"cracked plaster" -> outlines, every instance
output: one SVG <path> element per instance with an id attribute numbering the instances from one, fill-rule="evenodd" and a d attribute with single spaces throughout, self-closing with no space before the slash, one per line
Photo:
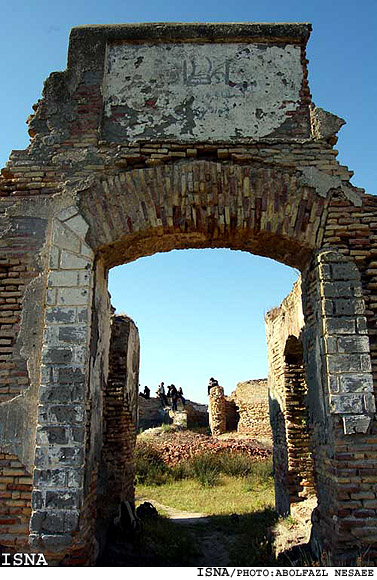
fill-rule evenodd
<path id="1" fill-rule="evenodd" d="M 140 138 L 174 138 L 182 140 L 221 140 L 249 137 L 259 139 L 279 128 L 299 106 L 303 75 L 301 60 L 301 47 L 297 45 L 274 46 L 262 44 L 230 43 L 209 45 L 187 43 L 183 44 L 139 45 L 110 45 L 108 49 L 106 74 L 104 83 L 105 135 L 110 136 L 119 124 L 129 140 Z"/>

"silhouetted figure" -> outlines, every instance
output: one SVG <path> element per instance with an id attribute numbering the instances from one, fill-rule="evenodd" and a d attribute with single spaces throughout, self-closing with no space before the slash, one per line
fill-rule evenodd
<path id="1" fill-rule="evenodd" d="M 143 395 L 145 399 L 150 399 L 150 390 L 147 385 L 146 387 L 145 385 L 144 390 L 144 391 Z"/>
<path id="2" fill-rule="evenodd" d="M 177 392 L 178 394 L 178 400 L 180 399 L 182 403 L 182 404 L 184 407 L 186 402 L 184 397 L 183 395 L 183 392 L 182 387 L 179 387 Z"/>
<path id="3" fill-rule="evenodd" d="M 164 382 L 161 382 L 156 392 L 157 395 L 160 399 L 163 406 L 168 406 L 168 400 L 165 393 Z"/>
<path id="4" fill-rule="evenodd" d="M 172 409 L 173 411 L 177 411 L 178 392 L 174 384 L 173 384 L 169 386 L 170 390 L 170 395 L 172 403 Z"/>
<path id="5" fill-rule="evenodd" d="M 208 395 L 210 395 L 210 392 L 213 387 L 218 386 L 218 381 L 212 377 L 209 379 L 208 388 Z"/>

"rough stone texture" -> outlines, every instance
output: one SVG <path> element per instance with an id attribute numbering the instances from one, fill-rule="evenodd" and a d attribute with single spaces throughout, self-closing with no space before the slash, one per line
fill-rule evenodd
<path id="1" fill-rule="evenodd" d="M 138 421 L 138 429 L 146 430 L 147 429 L 160 426 L 163 424 L 167 424 L 171 423 L 171 421 L 167 410 L 163 407 L 159 398 L 152 397 L 147 400 L 139 395 L 139 402 L 138 406 L 139 410 Z"/>
<path id="2" fill-rule="evenodd" d="M 228 398 L 235 402 L 239 419 L 236 427 L 238 432 L 242 434 L 246 434 L 256 438 L 260 437 L 268 439 L 272 438 L 269 416 L 268 390 L 267 379 L 256 379 L 238 383 L 236 388 Z"/>
<path id="3" fill-rule="evenodd" d="M 10 455 L 27 475 L 35 471 L 30 541 L 33 551 L 43 550 L 52 562 L 81 565 L 93 562 L 97 487 L 103 437 L 104 391 L 107 379 L 110 338 L 110 305 L 106 289 L 108 268 L 157 252 L 186 248 L 232 248 L 276 259 L 301 271 L 304 326 L 287 321 L 285 346 L 290 335 L 302 342 L 306 387 L 296 363 L 289 371 L 283 348 L 279 348 L 281 367 L 306 396 L 318 503 L 313 541 L 329 551 L 333 562 L 352 560 L 376 542 L 377 510 L 358 494 L 375 494 L 376 430 L 374 394 L 377 377 L 377 200 L 349 183 L 353 173 L 338 163 L 334 146 L 340 122 L 327 113 L 314 111 L 307 79 L 306 43 L 310 32 L 309 24 L 159 24 L 77 27 L 71 33 L 67 71 L 52 73 L 29 121 L 30 146 L 24 151 L 13 151 L 0 177 L 0 412 L 0 469 L 7 469 Z M 193 45 L 202 63 L 241 45 L 267 54 L 300 55 L 301 70 L 292 69 L 294 83 L 284 115 L 258 119 L 255 130 L 214 141 L 208 133 L 187 141 L 160 124 L 158 135 L 130 141 L 136 127 L 115 136 L 108 130 L 102 94 L 109 47 L 124 45 L 131 54 L 137 46 L 150 46 L 149 62 L 153 61 L 155 47 Z M 258 69 L 258 88 L 266 77 L 272 78 L 270 97 L 281 82 L 267 70 Z M 7 525 L 7 544 L 17 543 L 17 523 Z M 198 119 L 187 110 L 174 129 Z M 212 102 L 222 105 L 231 87 L 221 96 L 216 85 Z M 285 407 L 276 388 L 277 419 Z M 251 118 L 257 119 L 256 102 L 249 100 Z M 123 126 L 127 112 L 120 109 L 116 123 Z M 7 502 L 0 502 L 0 514 L 8 515 Z M 367 556 L 377 561 L 377 550 L 370 548 Z M 186 58 L 189 74 L 193 63 Z M 297 79 L 302 83 L 297 98 Z M 294 496 L 288 486 L 286 497 Z M 274 129 L 278 117 L 283 123 Z M 297 452 L 304 456 L 303 444 Z"/>
<path id="4" fill-rule="evenodd" d="M 209 396 L 209 403 L 208 407 L 209 413 L 209 422 L 212 435 L 215 436 L 221 435 L 227 431 L 226 415 L 226 400 L 224 394 L 224 390 L 222 386 L 216 386 L 211 388 Z"/>
<path id="5" fill-rule="evenodd" d="M 174 415 L 171 417 L 168 410 L 162 407 L 160 399 L 152 397 L 149 400 L 139 395 L 139 412 L 138 427 L 143 430 L 174 422 Z M 206 426 L 209 424 L 208 415 L 208 410 L 206 405 L 199 404 L 186 399 L 184 409 L 180 401 L 178 403 L 178 412 L 185 412 L 185 426 L 189 428 L 196 426 Z"/>

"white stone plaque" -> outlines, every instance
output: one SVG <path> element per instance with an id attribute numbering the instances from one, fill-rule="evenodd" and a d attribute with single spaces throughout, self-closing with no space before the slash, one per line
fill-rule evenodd
<path id="1" fill-rule="evenodd" d="M 123 44 L 108 46 L 106 71 L 103 90 L 104 96 L 104 131 L 107 138 L 122 138 L 126 140 L 149 139 L 172 139 L 186 141 L 222 141 L 246 138 L 260 139 L 277 130 L 299 105 L 303 76 L 300 46 L 237 43 L 205 44 L 182 43 L 178 44 L 133 45 Z"/>

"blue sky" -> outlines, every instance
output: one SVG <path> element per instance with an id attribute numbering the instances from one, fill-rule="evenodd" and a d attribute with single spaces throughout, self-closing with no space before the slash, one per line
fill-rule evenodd
<path id="1" fill-rule="evenodd" d="M 2 33 L 0 39 L 1 82 L 0 101 L 0 168 L 5 165 L 11 149 L 24 149 L 29 142 L 25 122 L 41 92 L 44 80 L 51 72 L 65 69 L 69 34 L 71 27 L 83 24 L 133 22 L 312 22 L 313 30 L 308 47 L 310 89 L 316 104 L 344 118 L 348 122 L 340 131 L 337 147 L 340 162 L 355 171 L 353 183 L 374 195 L 376 180 L 377 87 L 376 78 L 377 46 L 377 6 L 375 1 L 327 0 L 241 0 L 231 4 L 217 0 L 196 0 L 183 4 L 170 0 L 145 0 L 141 3 L 110 0 L 101 3 L 68 0 L 60 3 L 42 0 L 20 1 L 16 3 L 1 2 Z M 110 274 L 110 290 L 116 310 L 126 312 L 134 318 L 141 333 L 141 383 L 149 385 L 153 391 L 161 380 L 181 385 L 189 398 L 204 402 L 208 376 L 216 376 L 229 394 L 238 381 L 266 376 L 267 362 L 263 318 L 265 312 L 278 303 L 288 293 L 298 273 L 273 261 L 243 253 L 224 250 L 194 250 L 155 255 L 113 270 Z"/>

